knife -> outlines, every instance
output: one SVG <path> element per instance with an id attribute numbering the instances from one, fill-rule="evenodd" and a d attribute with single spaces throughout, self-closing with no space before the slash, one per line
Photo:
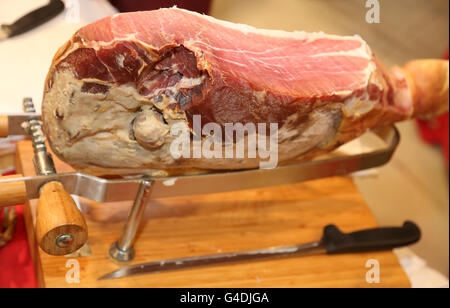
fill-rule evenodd
<path id="1" fill-rule="evenodd" d="M 28 135 L 27 131 L 23 125 L 25 123 L 31 119 L 41 120 L 41 115 L 37 113 L 12 113 L 14 114 L 0 115 L 0 138 L 4 138 L 9 136 L 18 135 Z"/>
<path id="2" fill-rule="evenodd" d="M 324 228 L 321 240 L 312 243 L 280 247 L 275 247 L 263 249 L 229 253 L 183 258 L 158 261 L 134 265 L 125 267 L 102 276 L 98 280 L 114 279 L 138 275 L 185 269 L 216 265 L 275 258 L 299 256 L 325 253 L 331 255 L 335 254 L 365 252 L 371 251 L 388 250 L 413 244 L 419 241 L 421 237 L 421 232 L 418 226 L 414 222 L 406 221 L 402 227 L 397 227 L 377 228 L 353 232 L 354 233 L 343 233 L 334 225 L 329 225 Z"/>
<path id="3" fill-rule="evenodd" d="M 17 35 L 22 34 L 48 21 L 63 11 L 65 7 L 63 2 L 60 0 L 50 0 L 48 4 L 44 6 L 32 11 L 25 15 L 20 18 L 13 23 L 9 25 L 4 24 L 0 26 L 0 40 L 12 37 Z"/>

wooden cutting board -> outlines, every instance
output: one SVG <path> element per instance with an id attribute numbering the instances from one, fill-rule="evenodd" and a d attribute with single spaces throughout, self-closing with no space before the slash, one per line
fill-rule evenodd
<path id="1" fill-rule="evenodd" d="M 318 240 L 325 225 L 333 223 L 346 232 L 375 227 L 377 223 L 351 179 L 344 177 L 335 177 L 290 185 L 226 193 L 152 200 L 149 204 L 135 245 L 136 257 L 132 264 L 175 258 L 263 248 L 273 246 L 305 243 Z M 392 251 L 331 256 L 323 255 L 278 259 L 146 275 L 112 280 L 96 281 L 99 277 L 120 267 L 108 259 L 107 254 L 110 244 L 119 238 L 123 225 L 132 202 L 110 203 L 98 203 L 83 199 L 81 203 L 89 230 L 89 242 L 93 256 L 73 258 L 51 256 L 46 254 L 37 247 L 34 234 L 35 200 L 28 202 L 25 214 L 26 226 L 39 286 L 44 287 L 410 287 L 409 281 Z M 17 171 L 27 176 L 35 175 L 32 160 L 33 152 L 30 141 L 20 141 L 17 148 Z M 380 284 L 370 284 L 366 282 L 367 262 L 374 259 L 380 264 Z M 72 260 L 77 260 L 80 267 L 80 283 L 68 283 L 65 274 L 74 269 Z M 70 167 L 54 157 L 58 172 L 73 171 Z"/>

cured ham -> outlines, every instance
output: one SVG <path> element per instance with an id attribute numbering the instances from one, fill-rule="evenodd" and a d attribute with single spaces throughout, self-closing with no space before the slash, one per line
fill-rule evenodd
<path id="1" fill-rule="evenodd" d="M 321 33 L 289 32 L 257 29 L 250 26 L 221 21 L 208 16 L 175 8 L 152 11 L 117 14 L 81 28 L 55 55 L 46 80 L 42 110 L 45 130 L 53 151 L 61 158 L 78 169 L 94 174 L 126 174 L 162 171 L 169 173 L 203 169 L 237 169 L 258 167 L 262 157 L 175 157 L 170 153 L 171 145 L 176 138 L 172 133 L 173 126 L 183 122 L 190 130 L 190 139 L 200 138 L 202 144 L 212 136 L 198 134 L 194 129 L 194 117 L 200 115 L 202 126 L 212 122 L 223 128 L 230 123 L 277 124 L 277 153 L 279 162 L 300 159 L 306 160 L 333 149 L 359 136 L 372 127 L 390 124 L 413 117 L 431 117 L 448 111 L 448 60 L 419 60 L 388 70 L 378 60 L 364 40 L 357 36 L 338 36 Z M 247 131 L 243 139 L 251 139 L 252 132 Z M 238 139 L 227 145 L 235 149 Z"/>

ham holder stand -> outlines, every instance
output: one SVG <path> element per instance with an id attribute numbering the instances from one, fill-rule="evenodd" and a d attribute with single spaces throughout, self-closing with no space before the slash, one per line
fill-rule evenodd
<path id="1" fill-rule="evenodd" d="M 117 263 L 129 263 L 134 257 L 133 246 L 146 206 L 151 198 L 161 198 L 233 191 L 280 185 L 346 174 L 383 165 L 389 161 L 399 142 L 399 134 L 395 126 L 383 128 L 371 132 L 383 140 L 385 146 L 365 153 L 324 158 L 306 162 L 296 162 L 279 166 L 272 169 L 261 169 L 226 171 L 216 171 L 202 174 L 167 177 L 142 175 L 120 179 L 105 179 L 78 172 L 64 173 L 56 173 L 51 154 L 47 152 L 45 140 L 41 125 L 40 115 L 36 113 L 31 98 L 25 98 L 23 104 L 25 113 L 0 115 L 0 138 L 12 135 L 30 135 L 34 152 L 33 162 L 38 176 L 24 177 L 20 175 L 0 177 L 0 206 L 10 206 L 23 203 L 27 200 L 38 199 L 36 214 L 36 239 L 42 250 L 51 255 L 67 255 L 79 250 L 88 240 L 88 230 L 83 215 L 70 195 L 76 195 L 100 202 L 134 201 L 120 237 L 110 248 L 109 253 L 110 258 Z"/>

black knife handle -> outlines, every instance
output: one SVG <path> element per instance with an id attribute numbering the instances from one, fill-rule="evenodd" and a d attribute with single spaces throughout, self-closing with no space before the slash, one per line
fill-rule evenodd
<path id="1" fill-rule="evenodd" d="M 6 28 L 9 34 L 9 37 L 15 36 L 26 32 L 46 22 L 56 16 L 66 8 L 61 0 L 51 0 L 47 5 L 34 10 L 23 16 L 17 20 L 13 24 L 7 25 L 2 26 Z"/>
<path id="2" fill-rule="evenodd" d="M 347 234 L 342 232 L 334 225 L 329 225 L 325 227 L 322 240 L 326 248 L 327 254 L 334 254 L 345 253 L 362 252 L 382 250 L 390 250 L 394 248 L 410 245 L 419 241 L 421 237 L 421 231 L 415 223 L 406 220 L 402 227 L 377 228 L 359 231 Z"/>

